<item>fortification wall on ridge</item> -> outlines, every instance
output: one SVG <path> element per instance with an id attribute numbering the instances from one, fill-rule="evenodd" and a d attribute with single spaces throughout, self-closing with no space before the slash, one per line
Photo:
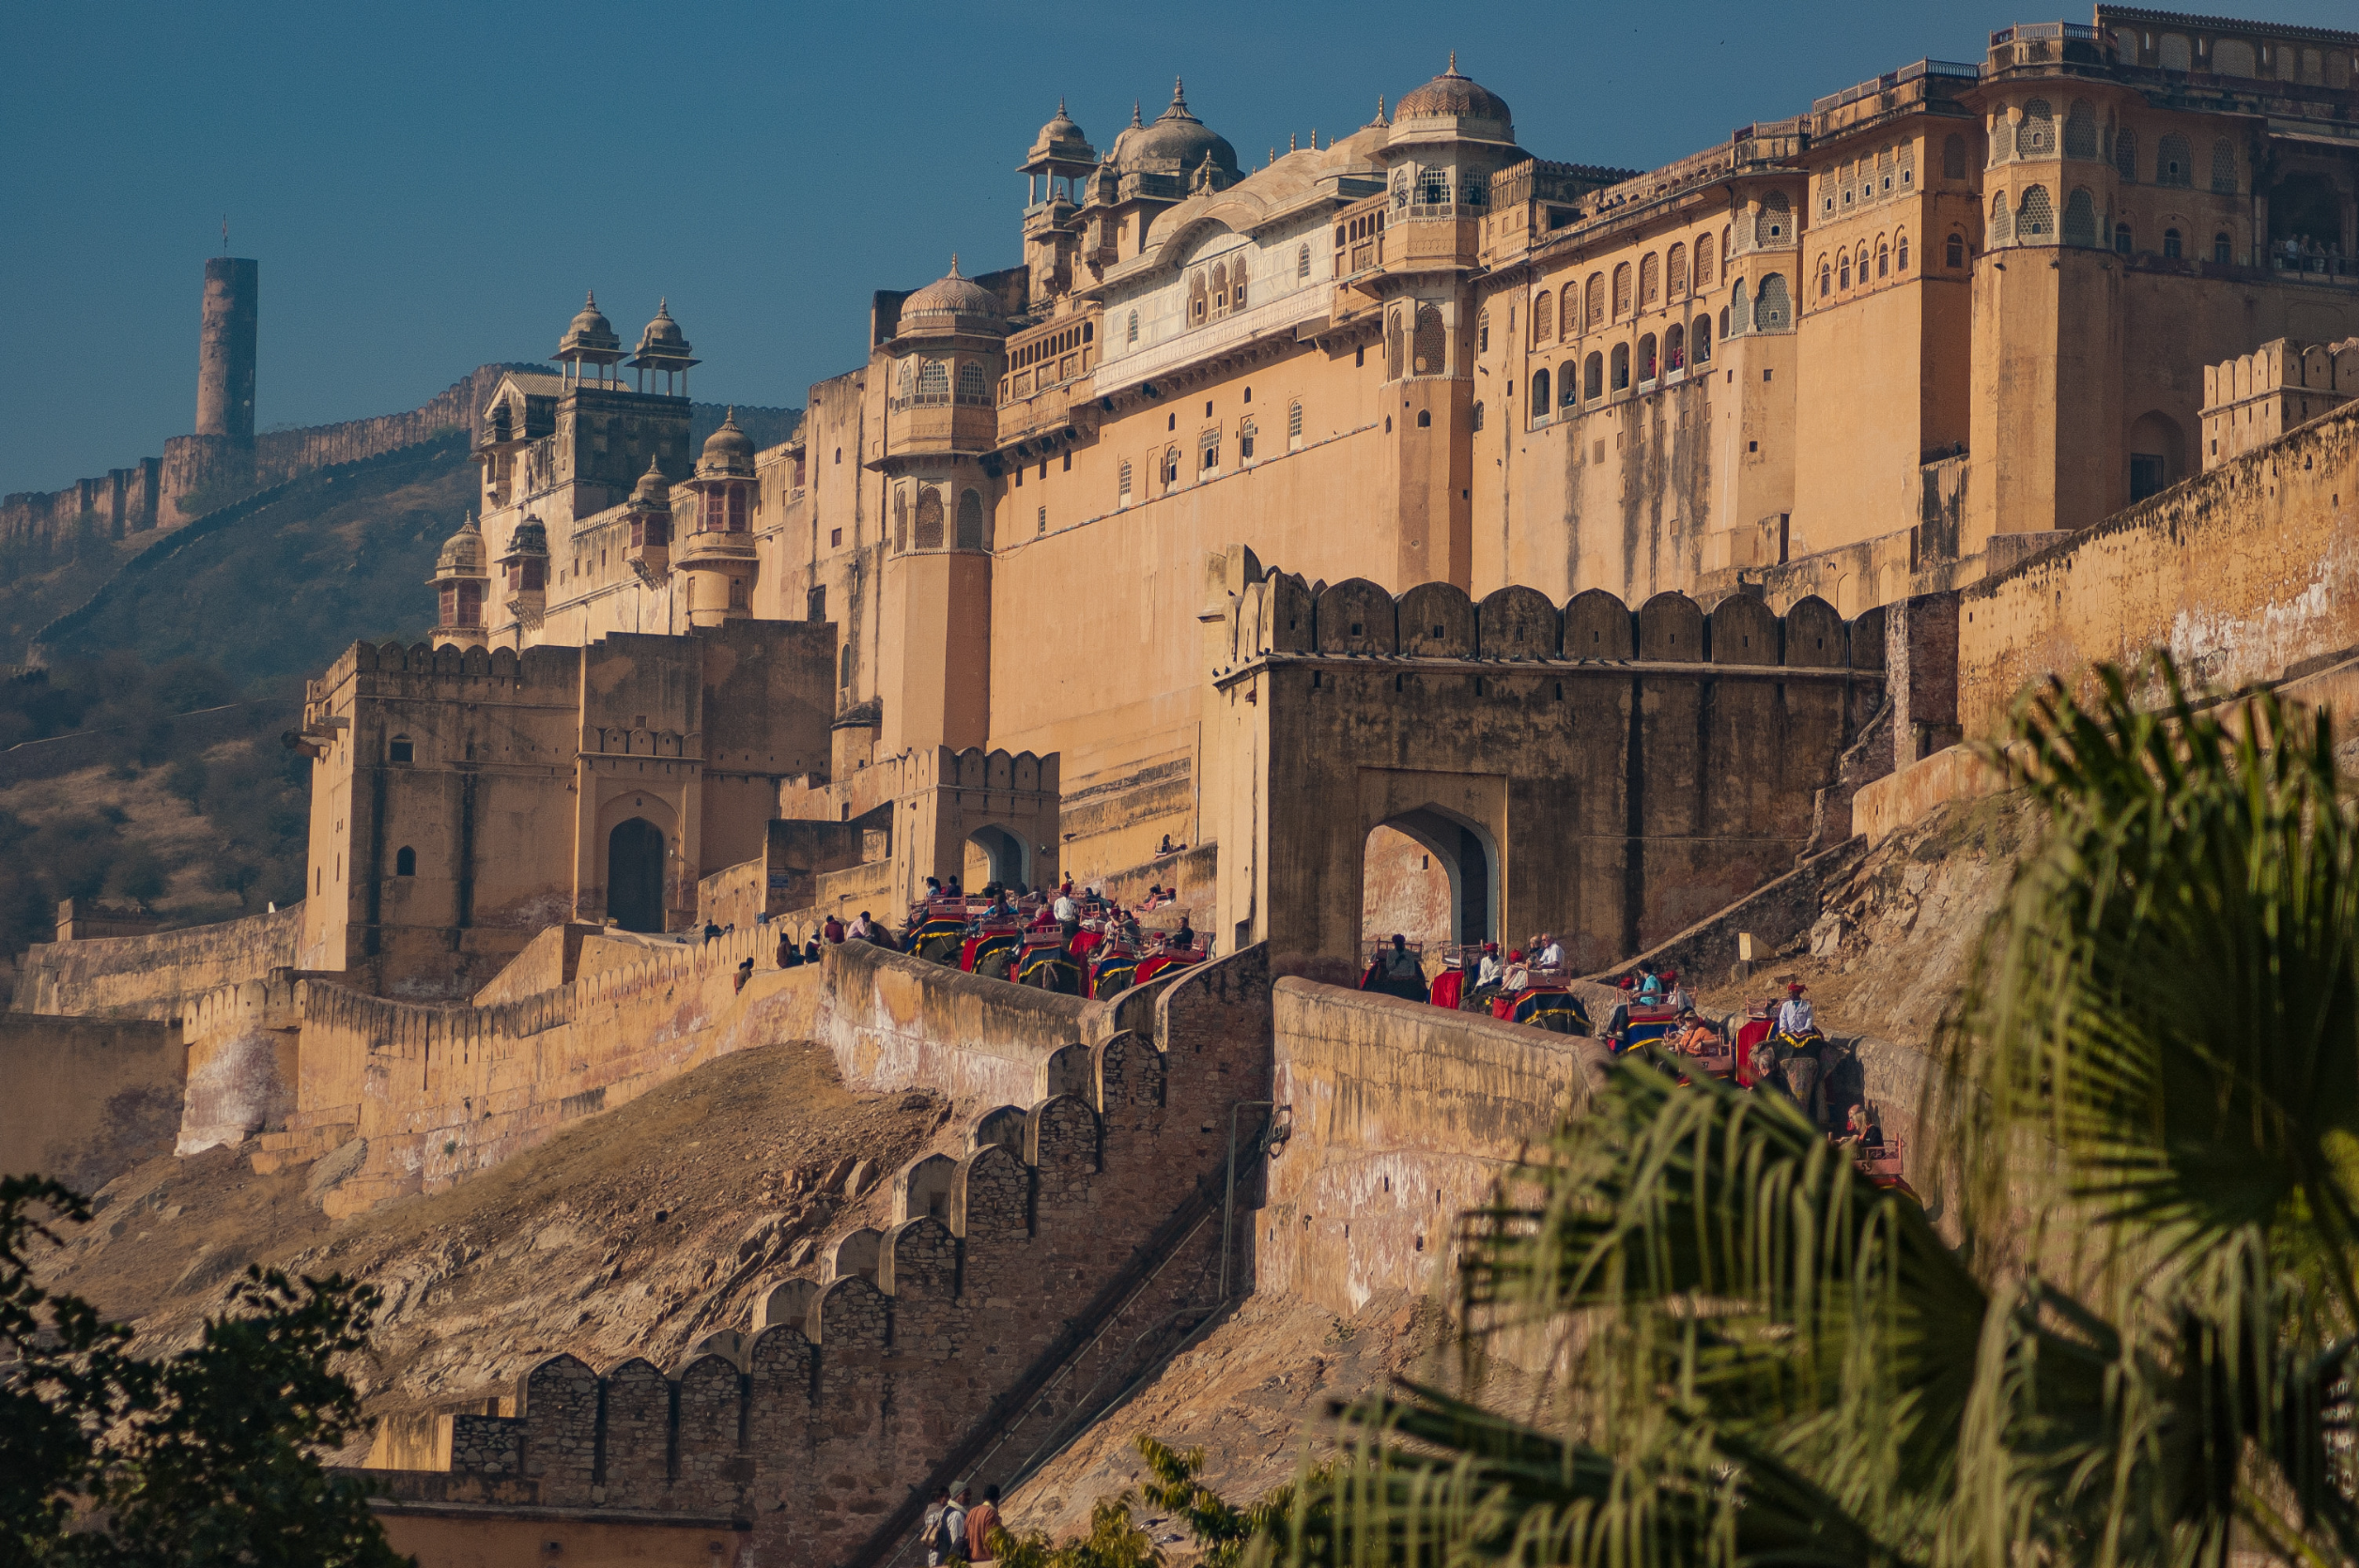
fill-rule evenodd
<path id="1" fill-rule="evenodd" d="M 2153 646 L 2166 647 L 2191 680 L 2236 689 L 2359 647 L 2359 405 L 2344 405 L 2271 443 L 2187 480 L 1959 594 L 1958 721 L 1969 739 L 1995 734 L 2018 690 L 2053 672 L 2087 689 L 2093 663 L 2133 664 Z"/>
<path id="2" fill-rule="evenodd" d="M 294 964 L 302 907 L 300 902 L 262 915 L 149 935 L 32 945 L 23 959 L 11 1005 L 13 1011 L 58 1015 L 168 1018 L 177 1016 L 189 999 L 235 982 L 255 979 Z"/>
<path id="3" fill-rule="evenodd" d="M 637 1358 L 598 1372 L 569 1355 L 548 1360 L 525 1376 L 520 1415 L 450 1417 L 449 1472 L 378 1475 L 394 1499 L 514 1503 L 751 1521 L 757 1549 L 787 1564 L 874 1563 L 908 1530 L 930 1486 L 952 1474 L 1000 1481 L 1043 1438 L 1096 1412 L 1160 1346 L 1218 1306 L 1221 1184 L 1232 1103 L 1268 1099 L 1269 980 L 1260 948 L 1193 971 L 1148 997 L 1152 1008 L 1090 1004 L 988 981 L 858 944 L 828 951 L 817 1026 L 853 1082 L 874 1089 L 929 1085 L 961 1097 L 972 1127 L 964 1158 L 920 1157 L 896 1177 L 896 1222 L 882 1237 L 875 1276 L 803 1281 L 807 1310 L 751 1335 L 740 1357 L 705 1354 L 669 1373 Z M 1023 1071 L 1063 1087 L 1019 1093 L 1021 1137 L 1004 1138 L 999 1089 Z M 1021 1412 L 1033 1423 L 1022 1444 L 992 1445 L 991 1436 Z M 932 1050 L 869 1049 L 924 1034 Z M 930 1192 L 945 1184 L 948 1197 L 937 1217 Z M 1118 1027 L 1150 1012 L 1152 1030 Z"/>

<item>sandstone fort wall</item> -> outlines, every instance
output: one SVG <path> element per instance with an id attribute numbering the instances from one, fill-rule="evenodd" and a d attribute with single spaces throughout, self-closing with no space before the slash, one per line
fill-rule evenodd
<path id="1" fill-rule="evenodd" d="M 167 1018 L 178 1015 L 185 1001 L 227 984 L 264 977 L 270 970 L 293 966 L 302 907 L 299 902 L 268 914 L 150 935 L 33 945 L 23 958 L 10 1008 L 18 1012 L 63 1015 Z"/>
<path id="2" fill-rule="evenodd" d="M 170 1150 L 180 1120 L 183 1080 L 182 1030 L 171 1022 L 131 1019 L 63 1018 L 12 1012 L 0 1014 L 0 1174 L 39 1174 L 59 1179 L 87 1195 L 134 1164 Z"/>
<path id="3" fill-rule="evenodd" d="M 1969 738 L 1995 734 L 2018 691 L 2053 671 L 2084 687 L 2092 663 L 2134 664 L 2151 646 L 2167 648 L 2190 680 L 2235 689 L 2359 646 L 2359 407 L 2346 406 L 2301 426 L 2269 447 L 2244 454 L 2139 503 L 1960 595 L 1957 719 Z"/>

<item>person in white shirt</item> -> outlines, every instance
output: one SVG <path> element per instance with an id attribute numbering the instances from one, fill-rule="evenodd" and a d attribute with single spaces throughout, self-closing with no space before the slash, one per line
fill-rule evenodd
<path id="1" fill-rule="evenodd" d="M 1072 896 L 1069 884 L 1064 890 L 1060 891 L 1053 906 L 1052 916 L 1059 924 L 1074 922 L 1079 918 L 1078 907 Z"/>
<path id="2" fill-rule="evenodd" d="M 1545 970 L 1560 969 L 1565 961 L 1562 946 L 1551 934 L 1542 932 L 1539 950 L 1534 960 L 1535 965 Z"/>
<path id="3" fill-rule="evenodd" d="M 1789 983 L 1787 999 L 1779 1008 L 1776 1023 L 1778 1033 L 1796 1038 L 1814 1032 L 1814 1017 L 1812 1005 L 1804 994 L 1806 988 L 1798 981 Z"/>
<path id="4" fill-rule="evenodd" d="M 1496 984 L 1502 976 L 1502 965 L 1496 943 L 1485 943 L 1475 976 L 1475 988 L 1479 989 Z"/>

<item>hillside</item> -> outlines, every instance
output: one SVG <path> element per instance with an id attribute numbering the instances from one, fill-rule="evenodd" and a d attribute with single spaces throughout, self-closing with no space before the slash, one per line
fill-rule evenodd
<path id="1" fill-rule="evenodd" d="M 891 1184 L 877 1177 L 933 1146 L 962 1153 L 947 1102 L 927 1094 L 861 1095 L 845 1089 L 825 1050 L 788 1042 L 730 1054 L 614 1112 L 578 1122 L 547 1143 L 443 1194 L 410 1197 L 339 1223 L 325 1219 L 316 1198 L 338 1161 L 257 1177 L 243 1152 L 221 1147 L 186 1160 L 160 1156 L 105 1186 L 91 1224 L 40 1268 L 44 1284 L 82 1295 L 135 1326 L 150 1346 L 189 1344 L 234 1275 L 254 1262 L 317 1275 L 338 1270 L 378 1285 L 386 1298 L 367 1363 L 354 1372 L 372 1416 L 393 1415 L 513 1391 L 515 1379 L 544 1357 L 570 1351 L 601 1367 L 635 1354 L 671 1367 L 701 1335 L 747 1322 L 759 1283 L 790 1270 L 809 1275 L 816 1240 L 882 1221 Z"/>

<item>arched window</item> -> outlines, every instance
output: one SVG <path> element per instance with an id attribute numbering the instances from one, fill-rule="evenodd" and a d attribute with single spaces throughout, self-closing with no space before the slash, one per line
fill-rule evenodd
<path id="1" fill-rule="evenodd" d="M 1945 266 L 1953 269 L 1963 268 L 1966 261 L 1966 247 L 1964 236 L 1960 233 L 1953 232 L 1947 238 L 1945 245 Z"/>
<path id="2" fill-rule="evenodd" d="M 1993 193 L 1987 234 L 1988 242 L 1995 247 L 2007 244 L 2012 240 L 2012 219 L 2005 194 L 2003 192 Z"/>
<path id="3" fill-rule="evenodd" d="M 1118 471 L 1118 505 L 1128 506 L 1133 494 L 1133 466 L 1127 458 L 1119 463 Z"/>
<path id="4" fill-rule="evenodd" d="M 1606 309 L 1605 281 L 1602 273 L 1592 273 L 1586 281 L 1584 318 L 1587 328 L 1594 330 L 1603 325 Z"/>
<path id="5" fill-rule="evenodd" d="M 1418 428 L 1429 428 L 1432 423 L 1430 410 L 1422 409 L 1418 411 L 1417 422 Z"/>
<path id="6" fill-rule="evenodd" d="M 1553 300 L 1550 292 L 1544 290 L 1535 297 L 1533 306 L 1533 340 L 1535 344 L 1550 341 L 1553 335 Z"/>
<path id="7" fill-rule="evenodd" d="M 932 485 L 923 485 L 919 489 L 915 510 L 913 532 L 914 547 L 920 550 L 940 549 L 944 542 L 944 507 L 939 489 Z"/>
<path id="8" fill-rule="evenodd" d="M 1754 322 L 1759 331 L 1782 331 L 1790 329 L 1792 324 L 1791 302 L 1786 281 L 1781 274 L 1771 273 L 1761 280 L 1754 310 Z"/>
<path id="9" fill-rule="evenodd" d="M 395 876 L 400 877 L 414 877 L 416 873 L 417 855 L 414 847 L 404 846 L 397 850 L 395 860 Z"/>
<path id="10" fill-rule="evenodd" d="M 2064 129 L 2064 153 L 2070 158 L 2093 160 L 2098 157 L 2098 123 L 2093 107 L 2088 100 L 2074 100 L 2071 106 Z"/>
<path id="11" fill-rule="evenodd" d="M 1895 254 L 1895 272 L 1905 273 L 1909 266 L 1909 240 L 1904 231 L 1897 235 L 1894 242 Z"/>
<path id="12" fill-rule="evenodd" d="M 2184 136 L 2172 132 L 2164 136 L 2159 145 L 2155 183 L 2168 187 L 2187 187 L 2192 185 L 2193 159 L 2190 145 Z"/>
<path id="13" fill-rule="evenodd" d="M 1413 346 L 1413 372 L 1420 376 L 1440 376 L 1449 374 L 1446 360 L 1446 334 L 1441 312 L 1432 303 L 1421 303 L 1416 307 Z"/>
<path id="14" fill-rule="evenodd" d="M 1303 437 L 1303 407 L 1299 400 L 1289 404 L 1287 422 L 1287 436 L 1290 451 L 1300 446 Z"/>
<path id="15" fill-rule="evenodd" d="M 1558 394 L 1560 406 L 1568 407 L 1575 405 L 1577 389 L 1574 363 L 1569 361 L 1561 363 L 1556 370 Z"/>
<path id="16" fill-rule="evenodd" d="M 971 361 L 961 363 L 958 377 L 959 395 L 962 401 L 972 403 L 984 403 L 990 400 L 983 372 L 979 364 Z"/>
<path id="17" fill-rule="evenodd" d="M 1228 309 L 1228 270 L 1226 262 L 1216 262 L 1210 275 L 1211 314 L 1215 316 L 1225 315 Z"/>
<path id="18" fill-rule="evenodd" d="M 895 486 L 893 498 L 894 550 L 899 553 L 908 548 L 908 498 L 907 485 Z"/>
<path id="19" fill-rule="evenodd" d="M 1166 493 L 1176 486 L 1180 473 L 1180 453 L 1177 445 L 1165 449 L 1161 465 L 1161 485 Z"/>
<path id="20" fill-rule="evenodd" d="M 1967 177 L 1967 155 L 1966 142 L 1961 134 L 1952 133 L 1946 137 L 1944 147 L 1944 177 L 1950 179 L 1963 179 Z"/>
<path id="21" fill-rule="evenodd" d="M 1711 285 L 1714 276 L 1712 245 L 1708 235 L 1698 236 L 1694 249 L 1694 258 L 1695 268 L 1694 278 L 1696 288 L 1703 289 Z"/>
<path id="22" fill-rule="evenodd" d="M 1849 255 L 1847 252 L 1841 256 L 1837 273 L 1837 285 L 1840 290 L 1848 291 L 1852 284 L 1852 268 Z"/>
<path id="23" fill-rule="evenodd" d="M 1685 243 L 1674 243 L 1668 252 L 1666 261 L 1666 286 L 1670 297 L 1676 298 L 1685 294 L 1688 288 L 1688 251 Z"/>
<path id="24" fill-rule="evenodd" d="M 2163 254 L 2166 257 L 2178 258 L 2182 255 L 2182 241 L 2180 230 L 2174 227 L 2166 229 L 2163 243 Z"/>
<path id="25" fill-rule="evenodd" d="M 1484 403 L 1478 400 L 1472 404 L 1471 410 L 1471 429 L 1474 432 L 1480 432 L 1484 429 L 1485 410 Z"/>
<path id="26" fill-rule="evenodd" d="M 1831 266 L 1827 259 L 1822 255 L 1818 269 L 1818 295 L 1822 300 L 1827 298 L 1831 294 L 1833 284 L 1833 273 Z"/>
<path id="27" fill-rule="evenodd" d="M 1248 287 L 1245 262 L 1241 257 L 1236 263 L 1232 272 L 1230 297 L 1230 307 L 1232 311 L 1242 311 L 1248 307 Z"/>
<path id="28" fill-rule="evenodd" d="M 2137 178 L 2138 148 L 2135 131 L 2126 127 L 2117 132 L 2114 142 L 2114 161 L 2120 179 L 2134 183 Z"/>
<path id="29" fill-rule="evenodd" d="M 1719 236 L 1719 257 L 1720 275 L 1726 277 L 1732 254 L 1732 244 L 1733 225 L 1724 225 Z"/>
<path id="30" fill-rule="evenodd" d="M 2241 39 L 2216 39 L 2211 47 L 2212 69 L 2217 74 L 2249 77 L 2256 75 L 2255 53 L 2251 44 Z"/>
<path id="31" fill-rule="evenodd" d="M 1543 369 L 1534 373 L 1532 379 L 1531 418 L 1536 423 L 1549 417 L 1551 410 L 1550 396 L 1550 376 L 1549 370 Z"/>
<path id="32" fill-rule="evenodd" d="M 2069 196 L 2063 224 L 2062 240 L 2066 245 L 2094 247 L 2099 243 L 2099 222 L 2092 193 L 2085 188 L 2075 188 Z"/>
<path id="33" fill-rule="evenodd" d="M 840 651 L 840 672 L 839 679 L 840 687 L 848 688 L 852 685 L 854 669 L 854 645 L 848 640 Z"/>
<path id="34" fill-rule="evenodd" d="M 1303 244 L 1298 249 L 1296 274 L 1298 280 L 1307 279 L 1310 275 L 1311 254 L 1307 244 Z"/>
<path id="35" fill-rule="evenodd" d="M 2016 217 L 2016 232 L 2018 239 L 2025 242 L 2050 241 L 2055 238 L 2054 216 L 2050 196 L 2044 186 L 2033 185 L 2027 189 Z"/>
<path id="36" fill-rule="evenodd" d="M 1601 353 L 1593 351 L 1586 357 L 1583 366 L 1583 384 L 1582 394 L 1585 401 L 1594 401 L 1602 396 L 1604 390 L 1604 361 Z"/>
<path id="37" fill-rule="evenodd" d="M 1750 311 L 1745 281 L 1739 277 L 1732 285 L 1732 295 L 1728 316 L 1723 322 L 1720 335 L 1723 339 L 1747 333 L 1750 325 Z"/>
<path id="38" fill-rule="evenodd" d="M 1420 170 L 1417 199 L 1420 205 L 1431 207 L 1446 207 L 1450 201 L 1449 171 L 1439 167 L 1426 167 Z"/>
<path id="39" fill-rule="evenodd" d="M 1202 326 L 1209 317 L 1209 297 L 1205 274 L 1199 271 L 1191 275 L 1188 285 L 1188 322 L 1191 327 Z"/>
<path id="40" fill-rule="evenodd" d="M 2006 108 L 1999 107 L 1992 109 L 1988 130 L 1989 165 L 1994 166 L 2011 160 L 2014 154 L 2015 139 Z"/>
<path id="41" fill-rule="evenodd" d="M 1724 340 L 1731 335 L 1731 308 L 1723 305 L 1719 313 L 1719 337 Z"/>
<path id="42" fill-rule="evenodd" d="M 1612 312 L 1614 319 L 1619 320 L 1630 313 L 1632 302 L 1632 270 L 1628 263 L 1625 262 L 1614 267 L 1612 274 Z"/>
<path id="43" fill-rule="evenodd" d="M 1700 366 L 1708 363 L 1711 359 L 1712 337 L 1711 317 L 1707 315 L 1695 317 L 1689 340 L 1689 350 L 1693 363 Z"/>
<path id="44" fill-rule="evenodd" d="M 2224 231 L 2214 235 L 2213 260 L 2218 265 L 2228 265 L 2232 262 L 2233 251 L 2232 238 L 2229 233 Z"/>
<path id="45" fill-rule="evenodd" d="M 978 490 L 968 487 L 961 493 L 957 516 L 956 546 L 963 550 L 981 550 L 984 546 L 984 521 L 981 499 Z"/>
<path id="46" fill-rule="evenodd" d="M 1488 352 L 1488 307 L 1478 310 L 1477 328 L 1477 353 L 1485 353 Z"/>
<path id="47" fill-rule="evenodd" d="M 1791 231 L 1791 214 L 1789 199 L 1782 191 L 1772 191 L 1765 198 L 1755 224 L 1755 245 L 1762 246 L 1779 244 Z"/>
<path id="48" fill-rule="evenodd" d="M 921 363 L 917 380 L 917 400 L 921 404 L 940 404 L 948 402 L 949 379 L 948 369 L 944 361 L 928 358 Z"/>
<path id="49" fill-rule="evenodd" d="M 1879 238 L 1876 254 L 1876 276 L 1880 279 L 1887 277 L 1889 271 L 1889 248 L 1883 239 Z"/>
<path id="50" fill-rule="evenodd" d="M 1132 346 L 1137 345 L 1139 334 L 1139 315 L 1136 310 L 1128 312 L 1126 344 Z"/>
<path id="51" fill-rule="evenodd" d="M 1664 369 L 1666 373 L 1677 372 L 1686 369 L 1685 343 L 1686 337 L 1684 326 L 1674 323 L 1666 330 L 1663 345 Z"/>
<path id="52" fill-rule="evenodd" d="M 2016 148 L 2018 156 L 2025 159 L 2053 156 L 2056 146 L 2051 106 L 2045 100 L 2032 100 L 2025 105 L 2023 117 L 2016 127 Z"/>
<path id="53" fill-rule="evenodd" d="M 1616 392 L 1629 389 L 1630 381 L 1630 352 L 1628 344 L 1615 345 L 1611 351 L 1611 390 Z"/>
<path id="54" fill-rule="evenodd" d="M 2238 190 L 2236 157 L 2234 147 L 2228 139 L 2221 138 L 2215 141 L 2213 153 L 2211 176 L 2211 188 L 2215 192 L 2232 194 Z"/>
<path id="55" fill-rule="evenodd" d="M 1638 347 L 1638 377 L 1642 382 L 1651 382 L 1658 378 L 1660 373 L 1657 337 L 1651 333 L 1642 335 Z"/>
<path id="56" fill-rule="evenodd" d="M 1401 378 L 1404 361 L 1404 333 L 1401 310 L 1395 309 L 1389 314 L 1387 320 L 1387 355 L 1388 379 L 1396 380 Z"/>
<path id="57" fill-rule="evenodd" d="M 2113 248 L 2119 254 L 2127 255 L 2133 253 L 2133 233 L 2130 223 L 2122 223 L 2115 225 L 2113 233 Z"/>
<path id="58" fill-rule="evenodd" d="M 1651 251 L 1642 260 L 1640 268 L 1640 283 L 1639 302 L 1642 308 L 1651 308 L 1660 300 L 1660 258 Z"/>

